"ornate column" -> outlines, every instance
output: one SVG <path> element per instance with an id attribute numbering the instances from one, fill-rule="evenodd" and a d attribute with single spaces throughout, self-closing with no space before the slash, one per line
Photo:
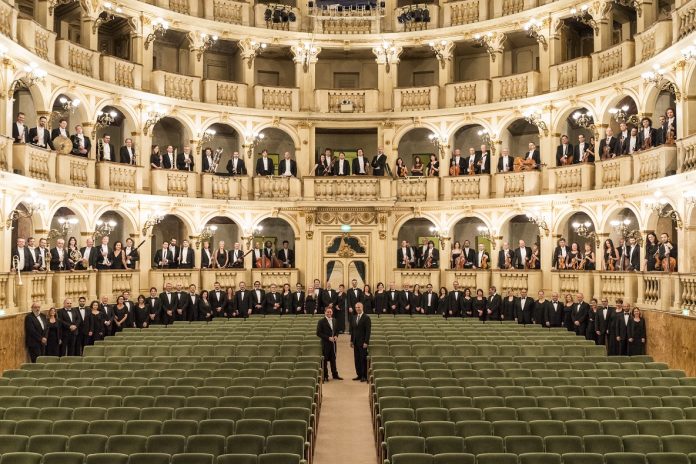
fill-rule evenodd
<path id="1" fill-rule="evenodd" d="M 657 20 L 659 12 L 659 4 L 658 0 L 638 0 L 637 17 L 637 28 L 636 32 L 640 33 L 651 27 Z"/>
<path id="2" fill-rule="evenodd" d="M 476 34 L 473 38 L 485 48 L 489 55 L 489 79 L 496 77 L 500 77 L 504 75 L 504 44 L 506 40 L 506 34 L 499 32 L 490 32 L 484 35 Z"/>
<path id="3" fill-rule="evenodd" d="M 594 22 L 593 26 L 595 31 L 594 42 L 594 53 L 605 50 L 612 46 L 613 20 L 612 2 L 607 0 L 598 0 L 593 2 L 589 5 L 588 12 L 591 15 Z"/>
<path id="4" fill-rule="evenodd" d="M 454 75 L 453 56 L 454 42 L 447 40 L 443 40 L 438 42 L 430 42 L 429 45 L 435 54 L 440 66 L 438 75 L 439 97 L 439 107 L 443 109 L 446 105 L 446 85 L 454 81 Z"/>
<path id="5" fill-rule="evenodd" d="M 81 21 L 80 42 L 83 47 L 94 51 L 98 51 L 98 24 L 95 18 L 87 12 L 83 12 L 81 16 Z"/>
<path id="6" fill-rule="evenodd" d="M 292 46 L 291 51 L 293 54 L 293 61 L 295 64 L 295 85 L 299 88 L 300 98 L 300 111 L 316 111 L 314 94 L 316 65 L 321 48 L 309 42 L 304 42 Z"/>
<path id="7" fill-rule="evenodd" d="M 132 53 L 133 61 L 142 65 L 142 86 L 143 90 L 151 90 L 151 77 L 153 69 L 153 62 L 154 42 L 158 34 L 163 34 L 157 30 L 166 30 L 159 22 L 154 25 L 150 17 L 143 15 L 140 17 L 141 25 L 141 34 L 132 34 Z"/>
<path id="8" fill-rule="evenodd" d="M 238 42 L 238 46 L 240 50 L 241 62 L 241 80 L 247 87 L 247 107 L 255 107 L 254 97 L 255 77 L 254 58 L 265 48 L 265 44 L 247 38 Z"/>
<path id="9" fill-rule="evenodd" d="M 95 126 L 93 122 L 89 121 L 85 121 L 81 123 L 84 135 L 89 138 L 92 144 L 92 148 L 88 154 L 88 159 L 96 159 L 96 139 L 97 131 L 95 130 Z"/>
<path id="10" fill-rule="evenodd" d="M 541 90 L 547 92 L 550 87 L 550 66 L 560 61 L 560 48 L 557 43 L 554 50 L 551 50 L 549 43 L 552 39 L 553 28 L 564 23 L 557 19 L 554 24 L 547 18 L 541 21 L 531 20 L 523 26 L 529 37 L 535 39 L 539 45 L 539 65 Z M 559 61 L 556 61 L 553 52 L 557 52 L 557 57 Z M 553 39 L 554 43 L 560 40 Z"/>
<path id="11" fill-rule="evenodd" d="M 203 79 L 203 57 L 206 50 L 211 46 L 205 44 L 212 44 L 211 40 L 216 41 L 210 36 L 194 32 L 190 32 L 186 35 L 189 42 L 188 71 L 188 74 Z"/>
<path id="12" fill-rule="evenodd" d="M 54 31 L 54 13 L 55 0 L 40 0 L 34 3 L 35 7 L 34 16 L 37 22 L 44 28 L 49 31 Z"/>
<path id="13" fill-rule="evenodd" d="M 308 120 L 299 122 L 297 126 L 300 140 L 300 146 L 296 147 L 295 158 L 297 165 L 297 177 L 301 179 L 303 177 L 309 174 L 314 166 L 315 140 L 313 123 Z"/>
<path id="14" fill-rule="evenodd" d="M 393 109 L 393 96 L 394 90 L 397 86 L 398 64 L 400 60 L 399 56 L 403 50 L 401 46 L 395 45 L 385 42 L 379 46 L 372 49 L 373 53 L 376 57 L 376 61 L 378 65 L 378 87 L 381 91 L 379 93 L 379 111 L 387 111 Z"/>

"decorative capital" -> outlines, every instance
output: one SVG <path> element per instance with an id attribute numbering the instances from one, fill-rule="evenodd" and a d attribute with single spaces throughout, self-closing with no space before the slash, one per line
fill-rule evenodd
<path id="1" fill-rule="evenodd" d="M 404 51 L 402 47 L 385 41 L 378 46 L 372 48 L 372 51 L 376 58 L 377 64 L 386 65 L 386 71 L 389 72 L 391 65 L 397 65 L 400 61 L 400 54 Z"/>

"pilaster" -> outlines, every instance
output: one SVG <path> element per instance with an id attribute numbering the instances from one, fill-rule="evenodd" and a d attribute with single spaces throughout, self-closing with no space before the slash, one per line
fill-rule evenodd
<path id="1" fill-rule="evenodd" d="M 241 73 L 240 78 L 247 88 L 247 107 L 255 107 L 254 95 L 255 79 L 255 74 L 254 61 L 261 49 L 265 48 L 262 44 L 247 38 L 238 42 L 238 47 L 240 48 L 241 64 Z"/>
<path id="2" fill-rule="evenodd" d="M 398 68 L 398 64 L 400 60 L 400 55 L 403 50 L 401 46 L 392 45 L 386 42 L 380 46 L 372 49 L 373 53 L 376 57 L 376 61 L 378 65 L 378 88 L 380 89 L 379 96 L 379 111 L 387 111 L 393 109 L 393 97 L 394 91 L 397 87 Z"/>
<path id="3" fill-rule="evenodd" d="M 83 47 L 93 51 L 98 51 L 98 35 L 95 29 L 96 20 L 84 12 L 81 17 L 81 23 L 80 40 Z"/>
<path id="4" fill-rule="evenodd" d="M 650 28 L 657 20 L 659 12 L 659 4 L 658 0 L 638 0 L 639 9 L 637 12 L 637 23 L 636 32 L 640 33 Z"/>
<path id="5" fill-rule="evenodd" d="M 200 33 L 189 32 L 187 36 L 189 43 L 188 68 L 188 74 L 195 77 L 203 78 L 204 60 L 205 48 L 204 44 L 205 38 Z"/>
<path id="6" fill-rule="evenodd" d="M 612 46 L 613 38 L 613 15 L 612 2 L 607 0 L 602 0 L 600 1 L 596 1 L 590 5 L 588 12 L 590 13 L 595 23 L 594 27 L 595 31 L 594 40 L 594 52 L 596 53 L 607 49 Z"/>
<path id="7" fill-rule="evenodd" d="M 309 43 L 301 43 L 290 47 L 293 54 L 293 61 L 295 64 L 295 85 L 299 88 L 300 98 L 300 111 L 316 111 L 315 100 L 315 77 L 316 65 L 321 48 Z"/>

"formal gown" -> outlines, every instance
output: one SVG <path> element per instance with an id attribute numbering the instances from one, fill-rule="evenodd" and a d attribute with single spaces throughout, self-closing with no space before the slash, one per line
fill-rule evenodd
<path id="1" fill-rule="evenodd" d="M 438 299 L 438 304 L 437 308 L 438 313 L 443 315 L 443 317 L 447 318 L 448 316 L 448 301 L 447 296 L 440 296 Z"/>
<path id="2" fill-rule="evenodd" d="M 288 293 L 283 293 L 281 299 L 282 301 L 281 306 L 281 310 L 283 314 L 290 314 L 294 312 L 293 309 L 293 303 L 292 305 L 293 297 L 293 292 L 286 292 Z"/>
<path id="3" fill-rule="evenodd" d="M 105 320 L 105 313 L 98 311 L 96 314 L 90 313 L 89 323 L 90 327 L 89 331 L 92 332 L 92 336 L 89 338 L 88 343 L 89 345 L 93 345 L 95 341 L 103 340 L 105 336 L 106 328 L 104 324 Z"/>
<path id="4" fill-rule="evenodd" d="M 487 306 L 488 300 L 485 298 L 474 298 L 472 303 L 473 313 L 473 317 L 477 317 L 481 321 L 485 321 L 487 317 Z"/>
<path id="5" fill-rule="evenodd" d="M 363 304 L 364 312 L 367 314 L 374 314 L 374 298 L 373 294 L 363 294 Z"/>
<path id="6" fill-rule="evenodd" d="M 127 306 L 124 305 L 121 309 L 116 305 L 113 310 L 114 314 L 113 319 L 113 332 L 116 333 L 122 332 L 123 328 L 130 327 L 129 322 L 129 314 Z M 121 320 L 126 315 L 126 319 L 122 322 L 120 326 L 115 322 Z"/>
<path id="7" fill-rule="evenodd" d="M 648 244 L 646 247 L 647 270 L 648 271 L 655 271 L 655 265 L 656 263 L 655 254 L 658 250 L 658 244 Z"/>
<path id="8" fill-rule="evenodd" d="M 516 297 L 506 297 L 502 303 L 502 313 L 505 320 L 510 321 L 514 320 L 515 316 L 515 305 Z"/>
<path id="9" fill-rule="evenodd" d="M 45 349 L 45 356 L 60 356 L 60 350 L 61 330 L 60 324 L 57 319 L 54 322 L 48 321 L 48 325 L 47 342 Z"/>
<path id="10" fill-rule="evenodd" d="M 123 260 L 123 251 L 121 251 L 117 253 L 119 254 L 114 253 L 113 258 L 112 264 L 111 265 L 111 269 L 121 270 L 125 269 L 125 266 Z"/>
<path id="11" fill-rule="evenodd" d="M 149 326 L 149 309 L 146 304 L 142 307 L 135 305 L 133 312 L 135 327 L 139 328 L 143 328 L 143 324 L 147 322 Z"/>
<path id="12" fill-rule="evenodd" d="M 645 343 L 643 343 L 641 339 L 647 339 L 646 334 L 646 327 L 645 320 L 641 318 L 638 322 L 634 318 L 630 318 L 628 325 L 628 338 L 634 340 L 629 343 L 629 355 L 632 356 L 645 354 Z"/>
<path id="13" fill-rule="evenodd" d="M 462 300 L 462 309 L 461 316 L 464 317 L 474 317 L 478 315 L 474 312 L 473 302 L 473 299 L 470 297 L 464 297 Z"/>
<path id="14" fill-rule="evenodd" d="M 388 305 L 387 302 L 387 296 L 386 292 L 377 292 L 374 297 L 374 309 L 375 313 L 379 315 L 386 313 Z"/>
<path id="15" fill-rule="evenodd" d="M 563 309 L 563 326 L 569 331 L 573 332 L 575 329 L 572 319 L 573 304 L 565 303 Z"/>

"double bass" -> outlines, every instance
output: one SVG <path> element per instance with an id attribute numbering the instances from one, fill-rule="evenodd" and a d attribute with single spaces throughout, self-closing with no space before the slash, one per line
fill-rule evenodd
<path id="1" fill-rule="evenodd" d="M 489 268 L 489 263 L 488 265 L 489 258 L 487 254 L 483 254 L 482 258 L 481 259 L 481 269 L 486 270 Z"/>
<path id="2" fill-rule="evenodd" d="M 453 160 L 450 168 L 449 171 L 450 176 L 459 176 L 460 174 L 460 166 Z"/>

